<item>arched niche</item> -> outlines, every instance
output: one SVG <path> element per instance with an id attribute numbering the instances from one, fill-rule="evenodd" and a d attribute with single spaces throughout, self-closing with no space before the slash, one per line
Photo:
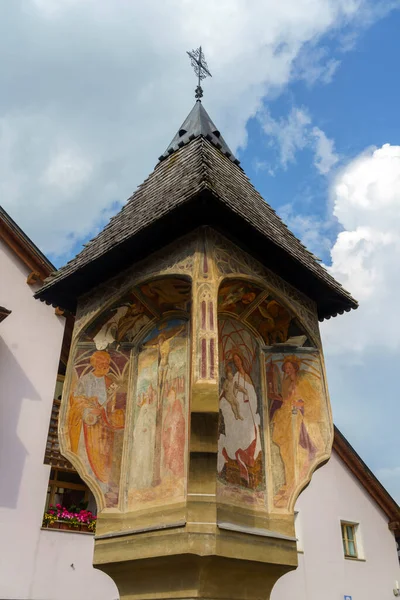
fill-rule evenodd
<path id="1" fill-rule="evenodd" d="M 308 482 L 313 471 L 329 457 L 332 436 L 329 405 L 320 353 L 313 345 L 305 328 L 289 305 L 276 297 L 263 285 L 248 278 L 235 277 L 224 280 L 220 285 L 218 297 L 220 416 L 218 475 L 224 496 L 239 504 L 257 506 L 263 503 L 273 512 L 291 512 L 298 495 Z M 253 474 L 253 469 L 259 470 L 261 462 L 265 477 Z M 246 376 L 248 381 L 246 395 L 241 389 Z M 232 359 L 235 352 L 240 358 Z M 252 422 L 254 433 L 252 437 L 251 432 Z M 236 472 L 236 478 L 229 474 Z M 228 422 L 228 435 L 225 429 Z M 245 378 L 239 371 L 245 372 Z"/>
<path id="2" fill-rule="evenodd" d="M 172 276 L 152 279 L 136 285 L 132 290 L 99 311 L 79 335 L 74 345 L 72 363 L 69 369 L 68 382 L 66 387 L 67 401 L 63 403 L 60 440 L 63 453 L 73 464 L 92 490 L 96 498 L 98 509 L 113 508 L 126 509 L 125 498 L 126 479 L 121 480 L 122 460 L 133 462 L 131 438 L 135 425 L 134 420 L 140 418 L 136 412 L 139 374 L 143 382 L 138 365 L 152 343 L 154 348 L 155 368 L 158 373 L 164 369 L 163 389 L 157 403 L 172 405 L 172 394 L 168 380 L 171 375 L 169 364 L 165 359 L 166 349 L 175 345 L 171 337 L 182 339 L 187 353 L 188 325 L 191 307 L 191 282 L 185 278 Z M 178 322 L 179 335 L 171 331 Z M 161 428 L 165 416 L 161 408 Z M 154 392 L 158 399 L 159 393 L 158 387 Z M 161 381 L 156 374 L 157 385 Z M 188 360 L 184 367 L 188 370 Z"/>
<path id="3" fill-rule="evenodd" d="M 126 494 L 127 498 L 126 511 L 131 512 L 178 502 L 184 500 L 186 493 L 186 477 L 187 455 L 190 365 L 189 348 L 189 321 L 185 315 L 175 312 L 154 323 L 151 329 L 147 331 L 138 345 L 135 363 L 133 394 L 131 405 L 131 430 L 130 439 L 127 445 L 125 470 L 127 475 Z"/>
<path id="4" fill-rule="evenodd" d="M 264 435 L 264 411 L 262 377 L 262 356 L 259 340 L 245 324 L 235 317 L 224 314 L 219 317 L 218 325 L 219 333 L 219 383 L 220 387 L 217 474 L 217 495 L 219 502 L 242 504 L 246 506 L 265 508 L 267 502 L 266 459 Z"/>

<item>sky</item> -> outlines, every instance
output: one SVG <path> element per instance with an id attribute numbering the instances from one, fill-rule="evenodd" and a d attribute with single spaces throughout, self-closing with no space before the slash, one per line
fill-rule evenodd
<path id="1" fill-rule="evenodd" d="M 255 186 L 301 240 L 360 303 L 359 309 L 321 324 L 334 422 L 393 496 L 400 501 L 399 390 L 396 383 L 400 362 L 400 313 L 397 308 L 400 289 L 400 139 L 398 58 L 400 54 L 400 0 L 202 0 L 148 0 L 144 3 L 127 0 L 0 0 L 0 203 L 57 267 L 65 263 L 108 222 L 153 168 L 193 105 L 196 82 L 186 51 L 202 45 L 213 77 L 204 81 L 204 105 Z"/>

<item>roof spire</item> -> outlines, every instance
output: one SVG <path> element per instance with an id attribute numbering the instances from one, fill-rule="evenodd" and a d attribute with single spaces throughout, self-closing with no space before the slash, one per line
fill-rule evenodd
<path id="1" fill-rule="evenodd" d="M 208 76 L 212 76 L 208 68 L 201 46 L 198 49 L 190 51 L 186 51 L 191 60 L 191 64 L 193 68 L 198 79 L 198 85 L 195 91 L 195 95 L 196 101 L 201 101 L 203 94 L 203 90 L 201 86 L 201 81 Z"/>

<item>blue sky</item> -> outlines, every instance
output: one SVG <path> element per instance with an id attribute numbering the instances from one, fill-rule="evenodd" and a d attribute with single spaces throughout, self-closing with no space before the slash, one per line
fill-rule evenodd
<path id="1" fill-rule="evenodd" d="M 286 118 L 293 106 L 303 109 L 311 115 L 313 124 L 321 128 L 329 138 L 333 140 L 340 163 L 344 164 L 371 146 L 379 147 L 386 143 L 395 144 L 400 140 L 399 96 L 400 92 L 400 83 L 396 75 L 400 53 L 400 11 L 394 11 L 361 33 L 350 50 L 337 52 L 338 44 L 329 35 L 322 39 L 320 45 L 341 61 L 328 84 L 317 81 L 312 85 L 305 81 L 292 81 L 276 99 L 264 101 L 274 119 Z M 261 131 L 258 120 L 254 116 L 247 123 L 248 145 L 238 153 L 244 169 L 260 192 L 278 211 L 289 204 L 302 214 L 324 219 L 329 211 L 328 198 L 329 180 L 318 172 L 313 165 L 311 148 L 307 147 L 295 154 L 295 159 L 285 167 L 280 163 L 279 146 Z M 312 248 L 327 265 L 331 262 L 329 248 Z M 331 246 L 339 226 L 334 221 L 325 233 L 330 242 L 327 246 Z M 299 229 L 295 232 L 301 237 L 303 231 Z M 260 161 L 265 163 L 264 168 L 259 166 Z M 273 176 L 267 169 L 273 170 Z M 280 213 L 285 216 L 284 210 Z"/>
<path id="2" fill-rule="evenodd" d="M 400 139 L 398 59 L 400 52 L 400 2 L 389 0 L 254 0 L 193 1 L 153 0 L 139 4 L 120 0 L 19 0 L 0 4 L 0 88 L 0 203 L 58 267 L 64 263 L 95 235 L 149 173 L 193 105 L 195 80 L 185 51 L 202 43 L 213 78 L 205 81 L 204 105 L 258 190 L 302 240 L 360 302 L 359 310 L 321 325 L 335 422 L 392 494 L 400 499 L 400 456 L 398 438 L 400 406 L 395 378 L 400 358 L 400 321 L 396 300 L 400 290 Z"/>

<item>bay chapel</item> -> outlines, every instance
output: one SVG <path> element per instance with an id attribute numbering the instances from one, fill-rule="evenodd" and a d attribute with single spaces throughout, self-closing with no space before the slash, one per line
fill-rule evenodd
<path id="1" fill-rule="evenodd" d="M 190 599 L 280 600 L 296 595 L 300 600 L 389 598 L 400 594 L 397 544 L 400 534 L 400 508 L 333 423 L 319 323 L 357 308 L 357 302 L 301 243 L 255 189 L 204 107 L 198 88 L 196 102 L 150 174 L 107 225 L 76 257 L 57 270 L 4 210 L 0 211 L 1 290 L 0 327 L 0 598 L 42 600 Z"/>

